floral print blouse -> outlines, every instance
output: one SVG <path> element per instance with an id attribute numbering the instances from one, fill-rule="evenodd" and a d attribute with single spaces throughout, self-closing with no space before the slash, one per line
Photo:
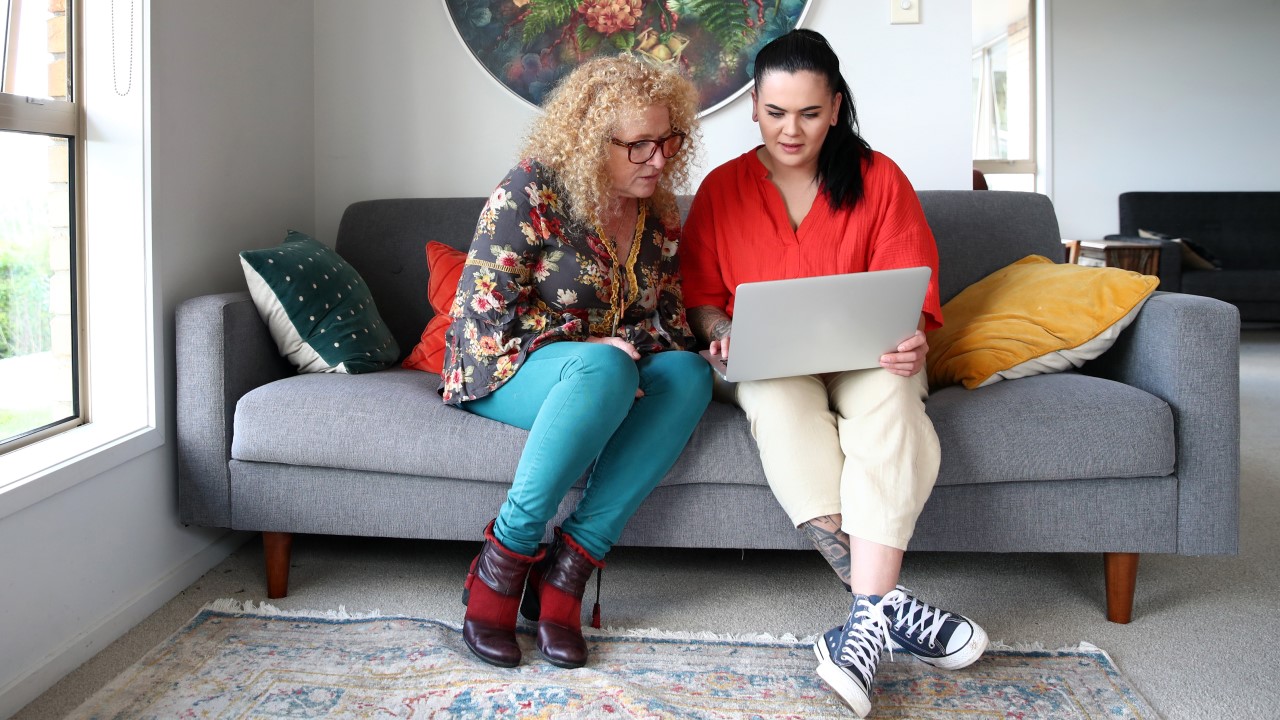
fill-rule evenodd
<path id="1" fill-rule="evenodd" d="M 534 159 L 522 160 L 495 189 L 481 213 L 450 314 L 453 320 L 446 334 L 441 394 L 445 403 L 454 404 L 487 396 L 515 374 L 528 354 L 549 343 L 615 336 L 630 342 L 641 355 L 690 347 L 694 340 L 688 325 L 678 277 L 678 228 L 669 228 L 647 212 L 647 203 L 641 200 L 629 258 L 618 258 L 600 228 L 587 227 L 568 216 L 565 199 L 552 170 Z"/>

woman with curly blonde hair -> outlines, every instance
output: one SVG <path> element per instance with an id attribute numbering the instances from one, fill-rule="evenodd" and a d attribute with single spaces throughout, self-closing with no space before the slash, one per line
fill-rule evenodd
<path id="1" fill-rule="evenodd" d="M 591 60 L 564 78 L 532 127 L 518 163 L 493 192 L 482 211 L 453 304 L 442 373 L 444 401 L 481 416 L 530 431 L 505 503 L 484 531 L 485 541 L 465 580 L 463 641 L 483 661 L 510 668 L 522 659 L 514 632 L 517 610 L 538 624 L 537 647 L 547 661 L 565 668 L 582 667 L 588 656 L 581 630 L 582 595 L 588 579 L 617 540 L 626 522 L 677 459 L 711 397 L 710 369 L 698 355 L 686 351 L 693 341 L 679 287 L 677 256 L 679 214 L 674 193 L 685 182 L 696 129 L 696 91 L 679 74 L 627 56 Z M 562 499 L 590 466 L 581 500 L 545 549 L 539 544 Z"/>
<path id="2" fill-rule="evenodd" d="M 573 88 L 563 82 L 544 104 L 545 111 L 533 124 L 521 152 L 521 157 L 536 157 L 557 172 L 560 184 L 574 201 L 568 212 L 576 219 L 589 225 L 600 223 L 596 213 L 617 213 L 622 198 L 615 192 L 608 165 L 611 143 L 583 144 L 581 138 L 606 137 L 626 115 L 636 115 L 642 108 L 636 106 L 637 98 L 646 98 L 652 106 L 662 106 L 668 109 L 670 127 L 681 129 L 684 144 L 693 144 L 689 136 L 697 127 L 697 90 L 676 72 L 660 71 L 645 62 L 620 56 L 585 63 L 573 75 Z M 651 209 L 667 226 L 678 227 L 679 219 L 675 189 L 688 184 L 692 152 L 678 152 L 667 160 L 648 203 Z"/>

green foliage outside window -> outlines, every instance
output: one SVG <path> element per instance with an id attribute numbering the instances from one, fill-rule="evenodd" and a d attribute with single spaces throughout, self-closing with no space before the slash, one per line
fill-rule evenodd
<path id="1" fill-rule="evenodd" d="M 49 351 L 52 347 L 50 303 L 50 279 L 49 254 L 47 241 L 26 245 L 14 242 L 11 238 L 23 236 L 15 222 L 0 219 L 0 359 Z"/>

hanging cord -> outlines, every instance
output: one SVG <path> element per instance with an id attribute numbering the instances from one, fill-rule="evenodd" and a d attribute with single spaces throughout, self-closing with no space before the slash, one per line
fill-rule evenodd
<path id="1" fill-rule="evenodd" d="M 596 599 L 594 604 L 592 613 L 591 626 L 597 629 L 601 629 L 601 607 L 599 602 L 601 585 L 602 568 L 597 568 L 596 571 Z"/>
<path id="2" fill-rule="evenodd" d="M 123 92 L 119 89 L 116 44 L 116 31 L 115 12 L 116 0 L 111 1 L 111 27 L 113 86 L 115 93 L 121 97 L 125 97 L 131 92 L 133 79 L 134 53 L 135 2 L 135 0 L 130 0 L 129 27 L 129 62 L 126 88 Z"/>

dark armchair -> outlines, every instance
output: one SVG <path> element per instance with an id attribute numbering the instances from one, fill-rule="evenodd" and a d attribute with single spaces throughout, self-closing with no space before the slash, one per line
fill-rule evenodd
<path id="1" fill-rule="evenodd" d="M 1136 239 L 1141 230 L 1189 240 L 1218 263 L 1220 268 L 1197 267 L 1187 262 L 1183 243 L 1162 240 L 1159 289 L 1216 298 L 1231 303 L 1239 308 L 1242 321 L 1280 322 L 1280 192 L 1129 192 L 1119 195 L 1119 235 L 1109 235 L 1108 239 Z"/>

